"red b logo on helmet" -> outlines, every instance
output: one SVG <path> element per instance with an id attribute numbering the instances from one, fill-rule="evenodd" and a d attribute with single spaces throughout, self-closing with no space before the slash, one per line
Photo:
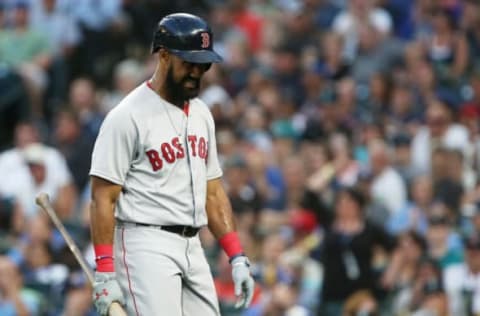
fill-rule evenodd
<path id="1" fill-rule="evenodd" d="M 204 49 L 209 47 L 210 45 L 210 37 L 209 33 L 205 32 L 203 33 L 201 33 L 202 42 L 201 44 L 201 48 L 205 48 Z"/>

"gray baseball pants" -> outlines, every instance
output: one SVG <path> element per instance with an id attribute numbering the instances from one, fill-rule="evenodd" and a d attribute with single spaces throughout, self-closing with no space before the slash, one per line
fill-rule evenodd
<path id="1" fill-rule="evenodd" d="M 115 234 L 115 266 L 117 277 L 126 300 L 126 308 L 128 315 L 143 316 L 198 316 L 220 316 L 217 297 L 210 269 L 205 257 L 198 235 L 189 238 L 153 227 L 143 227 L 125 223 L 116 225 Z"/>

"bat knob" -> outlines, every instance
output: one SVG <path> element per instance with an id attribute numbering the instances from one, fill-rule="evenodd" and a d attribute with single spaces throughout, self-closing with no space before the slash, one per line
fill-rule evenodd
<path id="1" fill-rule="evenodd" d="M 40 206 L 44 205 L 48 202 L 49 198 L 48 194 L 44 193 L 40 193 L 36 198 L 36 204 Z"/>

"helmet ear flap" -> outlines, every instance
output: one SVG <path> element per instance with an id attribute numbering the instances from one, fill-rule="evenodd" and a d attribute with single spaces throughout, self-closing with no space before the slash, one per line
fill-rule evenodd
<path id="1" fill-rule="evenodd" d="M 159 51 L 162 47 L 158 42 L 157 39 L 157 34 L 155 34 L 155 38 L 153 42 L 152 41 L 151 50 L 151 54 L 153 54 Z"/>
<path id="2" fill-rule="evenodd" d="M 164 47 L 166 40 L 167 35 L 168 37 L 168 32 L 164 27 L 160 27 L 159 29 L 154 32 L 154 38 L 152 43 L 151 52 L 152 54 L 158 52 L 159 49 L 164 48 Z"/>

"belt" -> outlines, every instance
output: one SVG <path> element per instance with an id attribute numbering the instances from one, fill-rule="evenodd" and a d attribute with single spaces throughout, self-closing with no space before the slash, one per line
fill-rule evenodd
<path id="1" fill-rule="evenodd" d="M 179 225 L 160 225 L 132 222 L 118 221 L 120 225 L 124 224 L 131 225 L 139 227 L 147 227 L 154 228 L 177 234 L 183 237 L 193 237 L 199 232 L 200 228 L 191 226 Z"/>

